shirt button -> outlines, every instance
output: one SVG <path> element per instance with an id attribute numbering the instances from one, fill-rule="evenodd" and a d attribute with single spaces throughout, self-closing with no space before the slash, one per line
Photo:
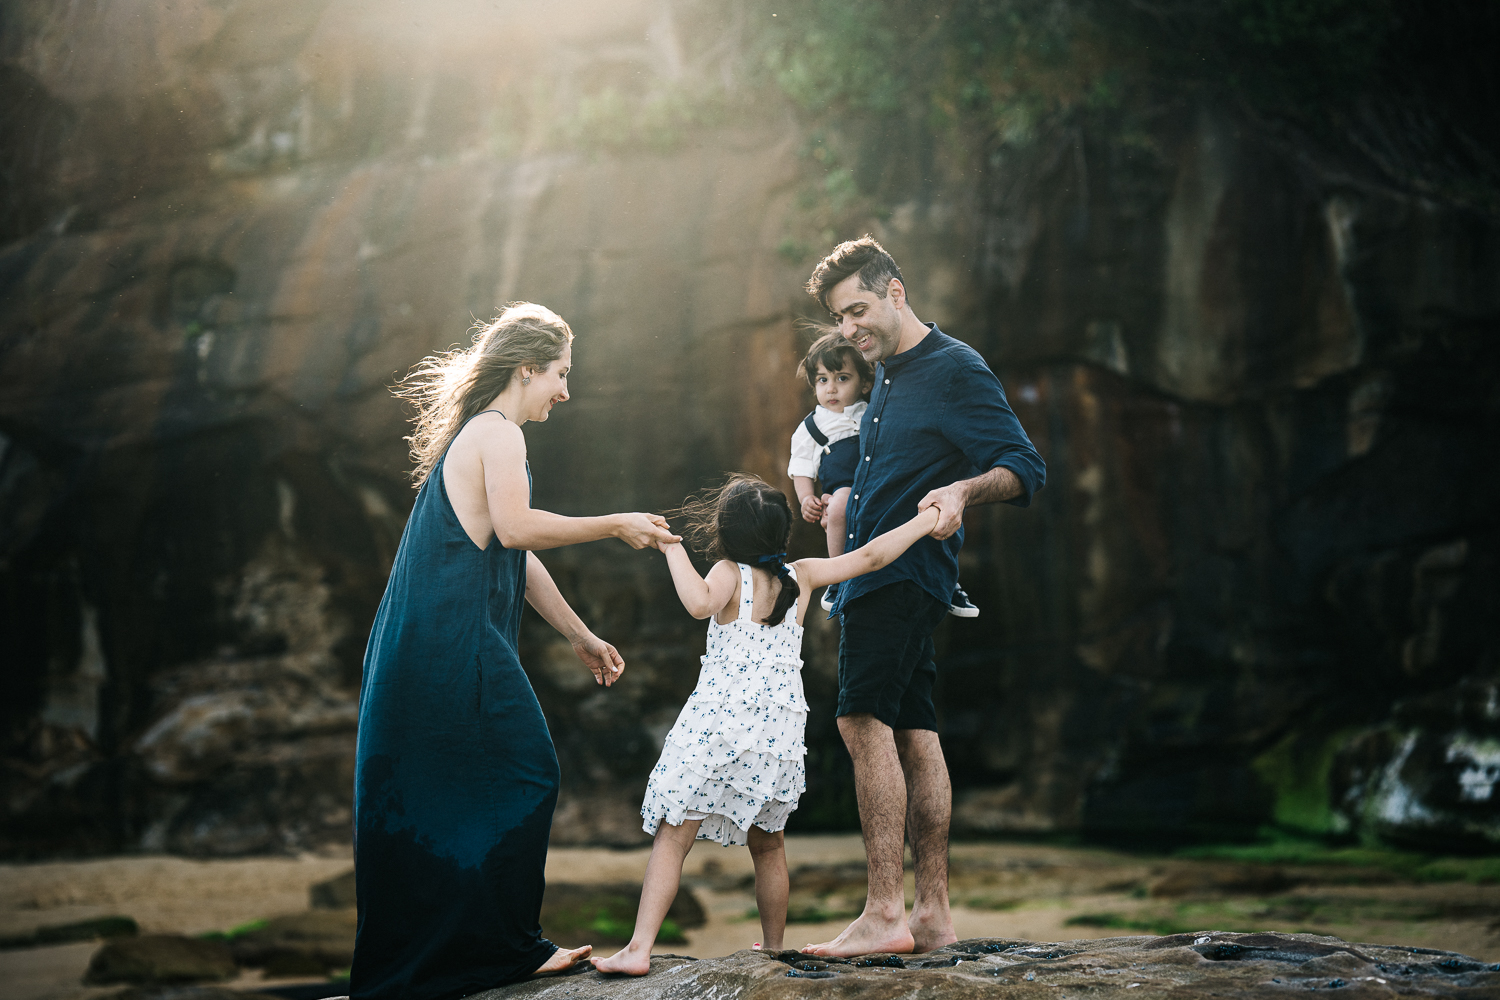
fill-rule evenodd
<path id="1" fill-rule="evenodd" d="M 879 422 L 879 418 L 878 417 L 874 417 L 876 418 L 873 418 L 873 422 Z"/>
<path id="2" fill-rule="evenodd" d="M 854 538 L 854 536 L 852 533 L 848 535 L 849 540 Z"/>
<path id="3" fill-rule="evenodd" d="M 859 498 L 859 495 L 857 494 L 852 497 L 856 500 L 860 499 Z"/>
<path id="4" fill-rule="evenodd" d="M 890 384 L 890 379 L 888 378 L 884 380 L 884 384 Z"/>
<path id="5" fill-rule="evenodd" d="M 868 456 L 866 456 L 864 460 L 867 462 L 870 461 L 870 457 Z"/>

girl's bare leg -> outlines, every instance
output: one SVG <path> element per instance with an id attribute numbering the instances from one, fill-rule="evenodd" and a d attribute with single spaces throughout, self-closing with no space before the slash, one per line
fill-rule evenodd
<path id="1" fill-rule="evenodd" d="M 592 963 L 600 972 L 645 975 L 649 970 L 651 949 L 661 925 L 678 891 L 683 863 L 694 842 L 701 821 L 689 820 L 678 826 L 672 826 L 663 821 L 659 826 L 648 863 L 632 939 L 625 948 L 606 959 L 591 958 Z"/>
<path id="2" fill-rule="evenodd" d="M 782 832 L 771 833 L 753 825 L 748 830 L 748 846 L 751 853 L 755 872 L 755 895 L 763 934 L 762 945 L 765 950 L 779 950 L 783 948 L 789 893 L 789 883 L 784 846 L 784 836 Z"/>
<path id="3" fill-rule="evenodd" d="M 825 497 L 827 546 L 830 559 L 844 554 L 847 541 L 846 510 L 851 491 L 850 487 L 842 487 L 830 495 Z"/>

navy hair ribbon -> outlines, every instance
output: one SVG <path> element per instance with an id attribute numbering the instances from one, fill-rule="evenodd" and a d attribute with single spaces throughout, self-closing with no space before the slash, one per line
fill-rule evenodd
<path id="1" fill-rule="evenodd" d="M 755 560 L 756 565 L 768 565 L 778 578 L 786 580 L 791 576 L 784 562 L 785 552 L 758 556 Z"/>

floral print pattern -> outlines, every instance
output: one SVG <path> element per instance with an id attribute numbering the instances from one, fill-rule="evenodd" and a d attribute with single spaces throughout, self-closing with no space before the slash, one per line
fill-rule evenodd
<path id="1" fill-rule="evenodd" d="M 710 618 L 706 655 L 702 657 L 699 681 L 666 739 L 661 756 L 652 772 L 642 808 L 643 829 L 654 836 L 662 820 L 676 826 L 688 819 L 703 819 L 696 837 L 728 846 L 747 844 L 747 830 L 752 823 L 771 833 L 783 830 L 805 787 L 804 734 L 808 707 L 803 694 L 800 651 L 803 633 L 795 601 L 780 624 L 772 627 L 752 621 L 752 585 L 749 565 L 740 564 L 740 595 L 737 619 L 723 626 Z"/>

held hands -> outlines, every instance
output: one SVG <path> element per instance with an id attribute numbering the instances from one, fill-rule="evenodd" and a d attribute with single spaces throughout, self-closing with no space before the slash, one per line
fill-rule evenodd
<path id="1" fill-rule="evenodd" d="M 938 512 L 937 524 L 929 534 L 935 539 L 942 540 L 949 538 L 962 526 L 962 516 L 966 502 L 965 492 L 960 483 L 930 491 L 919 503 L 918 508 L 919 513 L 934 507 Z"/>
<path id="2" fill-rule="evenodd" d="M 661 515 L 638 513 L 624 513 L 615 516 L 620 520 L 614 535 L 636 549 L 651 547 L 658 547 L 662 544 L 681 541 L 680 537 L 672 534 L 665 519 Z"/>
<path id="3" fill-rule="evenodd" d="M 809 494 L 801 498 L 801 513 L 805 521 L 812 523 L 819 523 L 824 515 L 826 510 L 825 501 L 816 496 Z"/>
<path id="4" fill-rule="evenodd" d="M 609 687 L 621 676 L 625 665 L 623 659 L 614 646 L 587 632 L 571 642 L 574 652 L 595 677 L 596 683 Z"/>

